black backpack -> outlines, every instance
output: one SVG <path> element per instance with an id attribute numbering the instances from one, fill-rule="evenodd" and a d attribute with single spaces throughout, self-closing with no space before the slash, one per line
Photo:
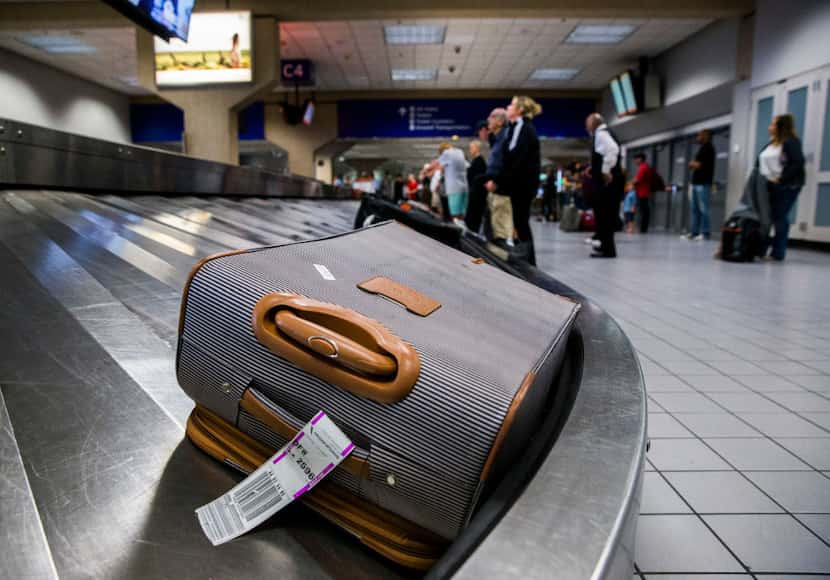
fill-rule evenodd
<path id="1" fill-rule="evenodd" d="M 664 191 L 666 187 L 665 182 L 661 175 L 653 168 L 650 168 L 650 190 L 652 194 L 659 191 Z"/>
<path id="2" fill-rule="evenodd" d="M 749 218 L 740 218 L 732 217 L 722 226 L 721 249 L 721 257 L 724 261 L 737 262 L 753 262 L 756 256 L 760 256 L 762 241 L 760 223 L 756 220 Z"/>

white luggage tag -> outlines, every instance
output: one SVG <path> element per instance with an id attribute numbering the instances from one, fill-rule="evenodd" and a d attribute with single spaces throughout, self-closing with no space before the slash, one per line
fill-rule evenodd
<path id="1" fill-rule="evenodd" d="M 215 547 L 243 534 L 259 525 L 312 488 L 350 454 L 355 447 L 348 438 L 321 410 L 291 441 L 245 479 L 222 496 L 196 510 L 197 517 L 204 533 Z"/>

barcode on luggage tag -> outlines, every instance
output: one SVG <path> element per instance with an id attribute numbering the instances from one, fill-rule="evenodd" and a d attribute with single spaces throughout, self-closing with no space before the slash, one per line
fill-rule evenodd
<path id="1" fill-rule="evenodd" d="M 321 411 L 284 447 L 244 480 L 224 495 L 196 510 L 198 520 L 205 534 L 213 545 L 220 545 L 254 528 L 313 487 L 350 454 L 355 447 L 336 425 Z"/>

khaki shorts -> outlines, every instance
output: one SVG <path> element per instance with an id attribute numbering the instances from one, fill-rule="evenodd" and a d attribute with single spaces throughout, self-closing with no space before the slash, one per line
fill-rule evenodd
<path id="1" fill-rule="evenodd" d="M 492 229 L 494 239 L 512 239 L 514 228 L 511 201 L 509 196 L 500 194 L 488 193 L 488 205 L 490 212 Z"/>

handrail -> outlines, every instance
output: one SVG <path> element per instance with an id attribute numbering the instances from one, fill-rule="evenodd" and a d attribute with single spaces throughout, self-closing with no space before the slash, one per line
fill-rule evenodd
<path id="1" fill-rule="evenodd" d="M 33 187 L 94 192 L 144 193 L 167 194 L 323 198 L 352 198 L 351 189 L 331 186 L 320 181 L 296 175 L 284 175 L 253 167 L 238 166 L 190 157 L 169 151 L 87 137 L 21 122 L 0 118 L 0 186 Z"/>

